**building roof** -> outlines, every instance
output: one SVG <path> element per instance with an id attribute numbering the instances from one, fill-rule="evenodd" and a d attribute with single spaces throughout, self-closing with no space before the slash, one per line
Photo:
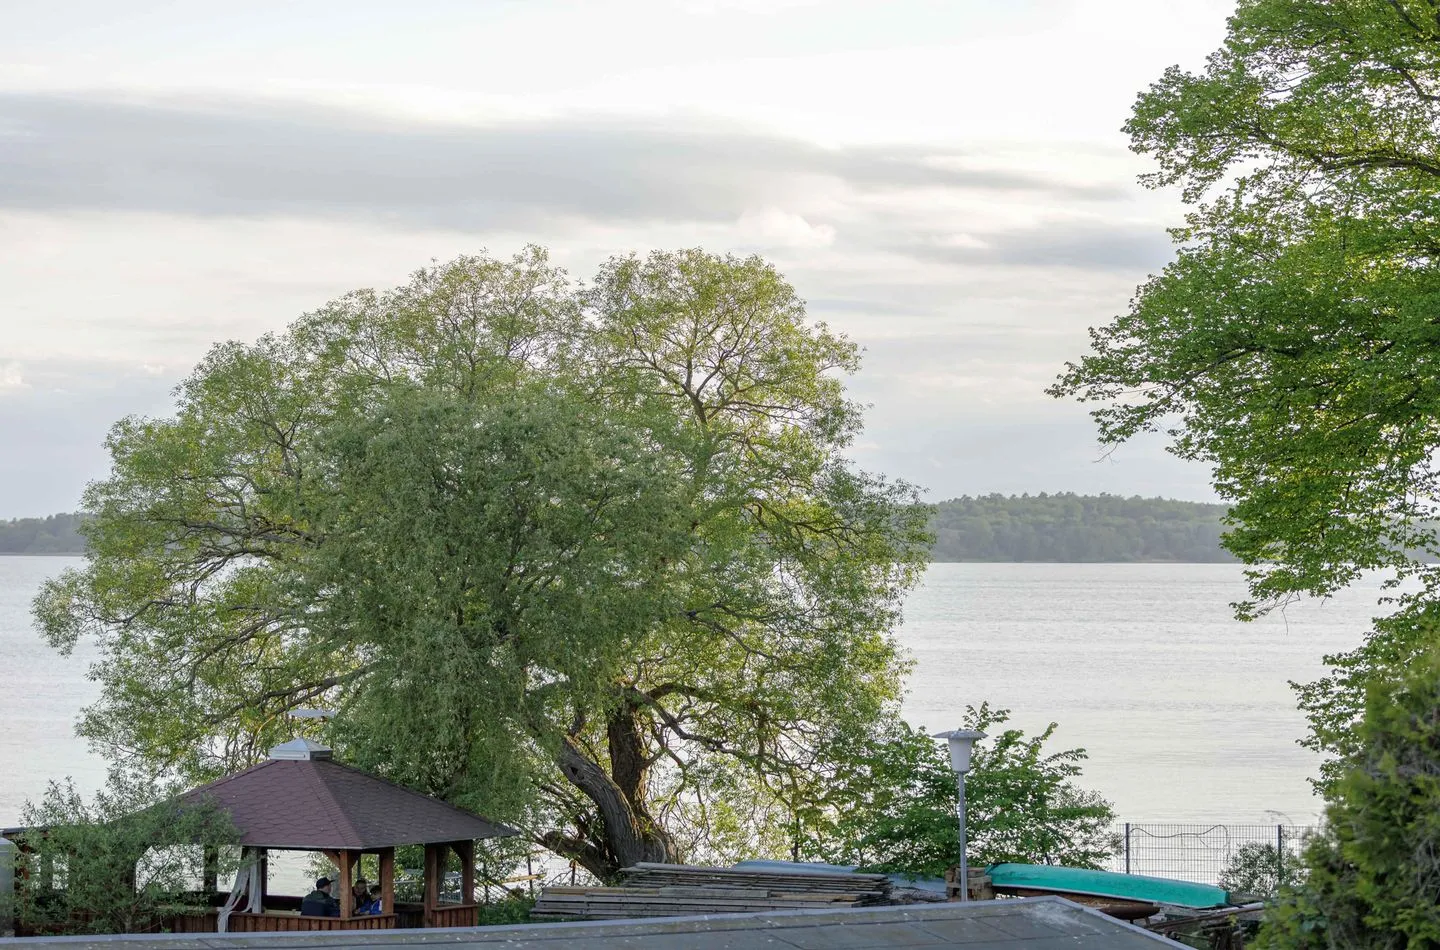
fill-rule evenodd
<path id="1" fill-rule="evenodd" d="M 407 845 L 492 838 L 518 834 L 512 829 L 489 821 L 470 812 L 317 754 L 303 758 L 274 758 L 183 794 L 182 801 L 208 800 L 228 812 L 241 835 L 241 844 L 266 848 L 314 850 L 366 850 Z"/>
<path id="2" fill-rule="evenodd" d="M 1054 896 L 1025 899 L 929 904 L 842 910 L 777 912 L 636 921 L 517 925 L 500 927 L 315 933 L 299 933 L 43 938 L 14 941 L 18 945 L 77 942 L 97 948 L 115 941 L 119 950 L 320 950 L 352 946 L 375 950 L 443 945 L 449 950 L 545 950 L 582 946 L 589 950 L 892 950 L 896 948 L 979 950 L 1145 950 L 1177 946 L 1165 938 Z"/>

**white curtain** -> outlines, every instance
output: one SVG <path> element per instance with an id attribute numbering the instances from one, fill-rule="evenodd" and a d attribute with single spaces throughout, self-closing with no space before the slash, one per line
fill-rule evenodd
<path id="1" fill-rule="evenodd" d="M 262 913 L 261 894 L 262 859 L 265 854 L 264 849 L 250 848 L 242 848 L 241 860 L 231 892 L 226 902 L 219 911 L 217 921 L 217 929 L 219 933 L 227 933 L 229 916 L 240 906 L 242 899 L 246 900 L 244 913 Z"/>

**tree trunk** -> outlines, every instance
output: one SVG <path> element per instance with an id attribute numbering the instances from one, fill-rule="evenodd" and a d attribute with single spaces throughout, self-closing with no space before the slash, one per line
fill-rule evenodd
<path id="1" fill-rule="evenodd" d="M 613 878 L 620 869 L 641 862 L 667 862 L 675 859 L 673 842 L 648 812 L 645 797 L 648 768 L 639 726 L 633 708 L 621 707 L 607 723 L 607 736 L 612 767 L 610 773 L 589 757 L 572 738 L 567 737 L 562 747 L 559 764 L 565 777 L 595 804 L 603 825 L 604 842 L 595 842 L 605 857 L 602 863 L 594 850 L 588 854 L 587 868 L 604 879 Z"/>

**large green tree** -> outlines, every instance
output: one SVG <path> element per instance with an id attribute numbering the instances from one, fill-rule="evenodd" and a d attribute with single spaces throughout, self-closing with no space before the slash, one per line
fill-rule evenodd
<path id="1" fill-rule="evenodd" d="M 542 842 L 604 876 L 631 862 L 767 849 L 809 795 L 837 740 L 892 715 L 903 665 L 891 637 L 903 594 L 920 576 L 929 541 L 913 489 L 859 473 L 842 456 L 860 423 L 837 375 L 856 368 L 856 347 L 808 318 L 793 289 L 765 262 L 689 252 L 613 259 L 580 288 L 533 248 L 508 261 L 476 256 L 425 269 L 395 291 L 351 293 L 257 343 L 219 345 L 180 388 L 172 418 L 122 420 L 111 433 L 112 474 L 87 490 L 89 564 L 48 584 L 35 609 L 50 642 L 64 649 L 84 635 L 99 640 L 101 696 L 79 728 L 119 764 L 196 780 L 254 761 L 293 729 L 287 711 L 320 703 L 342 711 L 328 733 L 348 758 L 417 787 L 524 825 Z"/>
<path id="2" fill-rule="evenodd" d="M 1193 210 L 1177 234 L 1177 259 L 1141 287 L 1128 313 L 1092 333 L 1092 352 L 1070 366 L 1052 392 L 1095 402 L 1102 441 L 1115 444 L 1144 431 L 1168 431 L 1175 454 L 1212 465 L 1217 492 L 1231 502 L 1225 545 L 1249 565 L 1252 597 L 1239 610 L 1247 617 L 1300 594 L 1326 595 L 1371 569 L 1419 579 L 1420 592 L 1357 653 L 1331 658 L 1337 671 L 1302 694 L 1320 748 L 1344 750 L 1367 682 L 1413 655 L 1440 577 L 1433 562 L 1440 420 L 1440 266 L 1440 21 L 1430 0 L 1243 0 L 1230 20 L 1225 43 L 1198 73 L 1172 68 L 1139 98 L 1127 127 L 1135 150 L 1159 162 L 1149 184 L 1180 187 Z"/>

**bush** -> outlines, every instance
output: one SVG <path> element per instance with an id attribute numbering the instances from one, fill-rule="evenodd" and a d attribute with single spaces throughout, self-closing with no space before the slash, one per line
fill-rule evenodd
<path id="1" fill-rule="evenodd" d="M 1282 890 L 1298 886 L 1303 877 L 1300 861 L 1288 853 L 1283 854 L 1276 845 L 1262 842 L 1248 842 L 1237 849 L 1220 876 L 1218 884 L 1231 893 L 1266 900 L 1275 899 Z"/>
<path id="2" fill-rule="evenodd" d="M 1371 686 L 1354 747 L 1339 778 L 1331 785 L 1324 828 L 1305 849 L 1305 884 L 1286 893 L 1261 931 L 1261 945 L 1276 950 L 1329 950 L 1335 948 L 1411 948 L 1440 946 L 1440 798 L 1440 653 L 1432 653 L 1414 665 L 1399 683 Z"/>
<path id="3" fill-rule="evenodd" d="M 1083 748 L 1046 752 L 1057 725 L 1032 738 L 1015 728 L 996 730 L 1009 720 L 1009 710 L 968 707 L 964 726 L 992 734 L 975 748 L 966 787 L 968 850 L 973 867 L 1002 861 L 1097 868 L 1117 849 L 1112 808 L 1102 797 L 1075 784 L 1085 757 Z M 846 757 L 847 765 L 835 779 L 831 816 L 813 830 L 807 850 L 811 857 L 878 870 L 936 877 L 958 862 L 957 786 L 946 748 L 919 729 L 897 721 L 882 735 Z"/>
<path id="4" fill-rule="evenodd" d="M 207 805 L 184 805 L 150 787 L 116 786 L 98 794 L 92 804 L 86 803 L 70 781 L 51 784 L 40 803 L 27 802 L 22 816 L 27 830 L 18 836 L 21 847 L 17 878 L 17 925 L 22 932 L 53 934 L 86 934 L 155 932 L 169 916 L 208 905 L 197 891 L 204 874 L 204 843 L 229 853 L 239 837 L 227 814 Z M 234 872 L 235 863 L 215 867 L 219 874 Z"/>

